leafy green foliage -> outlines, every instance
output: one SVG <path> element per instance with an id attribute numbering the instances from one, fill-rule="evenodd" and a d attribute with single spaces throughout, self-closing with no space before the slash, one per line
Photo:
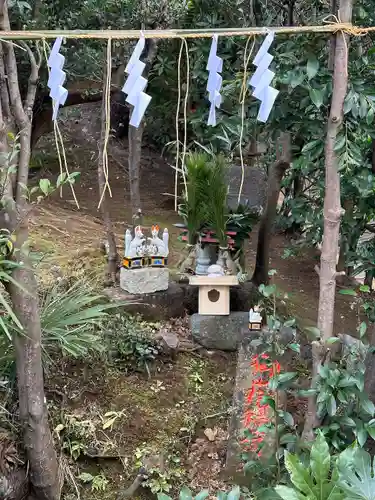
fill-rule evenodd
<path id="1" fill-rule="evenodd" d="M 120 362 L 124 361 L 127 368 L 139 370 L 143 371 L 146 370 L 150 376 L 149 366 L 161 353 L 162 349 L 160 344 L 155 338 L 155 329 L 156 325 L 142 321 L 141 317 L 116 314 L 111 319 L 106 326 L 106 330 L 111 342 L 111 346 L 115 351 L 115 355 Z"/>
<path id="2" fill-rule="evenodd" d="M 98 328 L 109 311 L 118 306 L 108 302 L 104 296 L 96 293 L 92 284 L 86 280 L 80 280 L 65 290 L 57 284 L 43 294 L 40 307 L 43 349 L 48 352 L 57 347 L 66 355 L 77 357 L 83 357 L 88 355 L 90 351 L 102 351 L 102 344 L 99 340 Z"/>
<path id="3" fill-rule="evenodd" d="M 45 291 L 41 298 L 40 313 L 42 333 L 42 346 L 45 354 L 44 361 L 48 363 L 48 359 L 57 351 L 74 358 L 85 357 L 93 352 L 102 352 L 103 348 L 99 328 L 108 312 L 119 305 L 109 304 L 105 297 L 96 293 L 92 284 L 85 280 L 80 280 L 67 289 L 62 288 L 59 284 L 55 284 L 51 289 Z M 4 321 L 7 325 L 8 330 L 22 335 L 23 331 L 11 322 L 11 316 L 5 316 Z M 10 363 L 14 362 L 12 347 L 9 343 L 7 354 L 2 360 L 8 367 L 9 372 Z"/>
<path id="4" fill-rule="evenodd" d="M 327 500 L 329 499 L 344 500 L 345 496 L 339 485 L 338 476 L 338 470 L 335 464 L 331 473 L 331 466 L 332 458 L 331 458 L 328 445 L 321 433 L 319 433 L 313 445 L 311 451 L 309 465 L 301 462 L 297 456 L 285 451 L 285 465 L 290 477 L 293 487 L 282 485 L 278 485 L 275 489 L 278 495 L 284 500 L 301 500 L 305 498 L 311 500 Z"/>
<path id="5" fill-rule="evenodd" d="M 184 486 L 180 491 L 179 496 L 179 500 L 205 500 L 210 494 L 208 490 L 203 490 L 196 495 L 194 495 L 190 489 Z M 215 494 L 218 500 L 239 500 L 241 496 L 241 491 L 239 486 L 234 486 L 229 492 L 225 492 L 221 491 Z M 159 493 L 157 496 L 158 500 L 172 500 L 172 497 L 162 493 Z"/>
<path id="6" fill-rule="evenodd" d="M 209 196 L 208 189 L 210 174 L 210 157 L 205 153 L 192 152 L 187 155 L 185 164 L 186 166 L 186 191 L 183 195 L 183 201 L 179 206 L 179 213 L 183 220 L 188 230 L 189 244 L 195 244 L 198 238 L 199 233 L 206 221 L 208 209 L 208 198 Z"/>
<path id="7" fill-rule="evenodd" d="M 352 454 L 352 462 L 348 468 L 345 463 L 340 467 L 340 459 L 339 462 L 339 482 L 340 486 L 344 492 L 346 500 L 375 500 L 375 461 L 372 465 L 372 460 L 370 454 L 366 451 L 362 449 L 355 449 Z"/>
<path id="8" fill-rule="evenodd" d="M 109 480 L 105 477 L 106 476 L 102 473 L 98 475 L 93 475 L 89 473 L 81 473 L 78 477 L 83 483 L 87 484 L 91 484 L 91 487 L 92 491 L 105 491 L 109 482 Z"/>

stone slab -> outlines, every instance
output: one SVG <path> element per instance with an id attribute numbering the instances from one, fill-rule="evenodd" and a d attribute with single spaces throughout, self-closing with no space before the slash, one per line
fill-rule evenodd
<path id="1" fill-rule="evenodd" d="M 264 206 L 266 199 L 267 177 L 264 171 L 259 168 L 247 166 L 245 169 L 244 186 L 243 184 L 242 195 L 240 201 L 241 204 L 248 204 L 251 208 L 255 208 L 257 209 Z M 231 209 L 236 209 L 238 204 L 238 195 L 241 182 L 242 173 L 242 169 L 240 165 L 231 165 L 228 170 L 227 175 L 227 179 L 229 187 L 228 198 L 228 204 Z"/>
<path id="2" fill-rule="evenodd" d="M 167 290 L 169 285 L 169 268 L 158 268 L 146 267 L 144 268 L 131 270 L 123 268 L 120 271 L 120 288 L 132 294 L 138 295 L 147 294 Z"/>
<path id="3" fill-rule="evenodd" d="M 193 314 L 190 318 L 190 325 L 193 337 L 195 341 L 210 350 L 236 351 L 242 342 L 252 337 L 254 333 L 249 331 L 248 326 L 249 312 L 231 312 L 228 316 L 205 315 Z"/>
<path id="4" fill-rule="evenodd" d="M 233 395 L 232 412 L 229 424 L 229 436 L 227 448 L 226 467 L 227 473 L 232 474 L 237 471 L 240 460 L 241 448 L 240 441 L 243 430 L 243 417 L 246 405 L 246 397 L 252 385 L 252 373 L 250 369 L 251 360 L 253 353 L 249 343 L 241 344 L 238 352 L 236 378 L 235 383 L 235 387 Z"/>
<path id="5" fill-rule="evenodd" d="M 133 295 L 125 291 L 118 287 L 112 287 L 104 289 L 105 295 L 112 301 L 119 302 L 121 310 L 131 314 L 141 314 L 147 320 L 154 321 L 167 320 L 171 318 L 182 317 L 185 315 L 184 300 L 184 292 L 176 283 L 170 282 L 167 290 L 155 292 L 150 294 Z"/>

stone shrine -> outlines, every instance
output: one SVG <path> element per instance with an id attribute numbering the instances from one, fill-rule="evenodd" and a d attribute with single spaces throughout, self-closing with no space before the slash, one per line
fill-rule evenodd
<path id="1" fill-rule="evenodd" d="M 134 231 L 134 239 L 129 229 L 127 229 L 125 235 L 125 249 L 123 263 L 120 272 L 120 287 L 124 290 L 132 294 L 147 294 L 168 289 L 169 281 L 169 271 L 167 267 L 167 259 L 169 252 L 169 236 L 168 229 L 164 229 L 161 239 L 159 236 L 159 225 L 153 225 L 151 229 L 151 237 L 145 238 L 141 227 L 137 226 Z"/>

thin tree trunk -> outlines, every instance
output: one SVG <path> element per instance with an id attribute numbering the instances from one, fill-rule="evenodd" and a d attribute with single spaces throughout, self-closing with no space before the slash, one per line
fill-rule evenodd
<path id="1" fill-rule="evenodd" d="M 275 163 L 270 170 L 268 181 L 268 190 L 266 207 L 262 216 L 258 236 L 256 263 L 254 272 L 251 280 L 257 285 L 263 284 L 267 284 L 269 280 L 268 271 L 269 273 L 269 257 L 272 234 L 273 227 L 282 180 L 286 170 L 290 166 L 291 158 L 290 137 L 290 133 L 281 133 L 279 141 L 279 146 L 282 150 L 277 149 L 278 153 L 278 157 Z"/>
<path id="2" fill-rule="evenodd" d="M 320 283 L 318 318 L 318 326 L 321 336 L 321 341 L 312 343 L 313 369 L 312 387 L 315 387 L 319 367 L 324 361 L 327 356 L 326 342 L 333 334 L 335 297 L 337 272 L 336 267 L 338 252 L 340 221 L 343 212 L 340 199 L 340 180 L 337 163 L 337 159 L 334 149 L 337 136 L 342 125 L 344 100 L 347 92 L 348 74 L 348 37 L 341 32 L 336 34 L 333 81 L 333 89 L 331 107 L 328 122 L 325 149 L 325 185 L 323 242 L 321 255 L 319 275 Z M 303 438 L 311 442 L 314 438 L 314 429 L 320 424 L 317 415 L 316 398 L 309 397 L 308 410 L 303 433 Z M 340 0 L 340 18 L 343 23 L 350 23 L 352 15 L 352 0 Z"/>
<path id="3" fill-rule="evenodd" d="M 130 187 L 131 206 L 133 218 L 138 216 L 142 211 L 140 192 L 140 167 L 142 147 L 142 139 L 144 128 L 144 124 L 143 120 L 138 129 L 134 128 L 133 126 L 129 125 L 128 141 L 129 145 L 129 152 L 128 163 Z M 146 51 L 147 51 L 145 59 L 146 64 L 146 68 L 144 72 L 144 77 L 147 78 L 148 73 L 157 55 L 157 42 L 153 39 L 148 39 L 146 46 Z"/>
<path id="4" fill-rule="evenodd" d="M 23 263 L 21 267 L 13 272 L 14 281 L 21 284 L 29 293 L 28 295 L 11 282 L 7 288 L 11 297 L 14 312 L 24 328 L 24 333 L 13 337 L 17 366 L 17 375 L 19 398 L 19 417 L 23 430 L 24 442 L 30 469 L 30 479 L 35 497 L 41 500 L 58 500 L 60 496 L 62 480 L 49 426 L 44 390 L 44 384 L 41 353 L 41 330 L 36 279 L 32 268 L 32 264 L 27 254 L 20 252 L 17 260 Z M 27 220 L 23 219 L 22 225 L 17 232 L 16 247 L 20 248 L 28 239 L 28 233 Z"/>
<path id="5" fill-rule="evenodd" d="M 116 283 L 116 277 L 118 257 L 117 251 L 116 240 L 111 219 L 110 216 L 107 196 L 104 193 L 100 208 L 103 222 L 105 228 L 108 245 L 108 276 L 111 283 Z M 99 199 L 105 189 L 105 178 L 103 168 L 103 152 L 105 139 L 106 117 L 106 103 L 105 99 L 106 91 L 107 69 L 106 65 L 104 65 L 103 82 L 103 96 L 101 110 L 101 131 L 99 147 L 98 168 L 98 175 Z"/>
<path id="6" fill-rule="evenodd" d="M 1 91 L 0 136 L 0 149 L 6 151 L 8 147 L 6 134 L 9 124 L 17 129 L 19 136 L 19 153 L 17 157 L 17 181 L 16 190 L 12 189 L 10 177 L 7 170 L 8 166 L 3 158 L 0 172 L 5 177 L 2 181 L 6 187 L 2 195 L 1 227 L 7 227 L 16 238 L 15 246 L 17 250 L 14 257 L 20 266 L 13 271 L 12 276 L 16 283 L 20 283 L 29 293 L 24 292 L 12 282 L 5 282 L 13 307 L 14 312 L 23 327 L 23 334 L 14 333 L 13 338 L 16 357 L 20 421 L 23 429 L 24 441 L 29 468 L 32 489 L 39 500 L 58 500 L 60 496 L 60 477 L 57 459 L 49 426 L 45 398 L 41 351 L 42 338 L 36 280 L 26 247 L 28 236 L 28 208 L 22 183 L 27 186 L 29 168 L 32 114 L 36 91 L 40 60 L 37 62 L 30 48 L 25 45 L 30 60 L 31 70 L 25 100 L 23 105 L 19 86 L 17 62 L 12 44 L 4 43 L 0 54 L 4 60 L 1 69 L 6 76 L 6 85 L 2 85 Z M 9 31 L 10 27 L 6 0 L 0 0 L 0 29 Z M 12 117 L 5 117 L 10 112 Z"/>
<path id="7" fill-rule="evenodd" d="M 130 195 L 132 214 L 133 218 L 140 212 L 142 211 L 140 193 L 140 167 L 142 147 L 142 141 L 144 126 L 143 121 L 137 129 L 129 124 L 128 138 L 129 150 L 128 162 L 129 170 Z"/>
<path id="8" fill-rule="evenodd" d="M 338 170 L 337 159 L 334 149 L 337 136 L 342 125 L 343 117 L 343 105 L 347 90 L 348 76 L 348 48 L 347 36 L 342 33 L 337 33 L 336 40 L 335 61 L 334 65 L 332 101 L 328 123 L 325 150 L 325 187 L 324 210 L 324 227 L 320 271 L 320 290 L 318 316 L 318 327 L 325 341 L 332 336 L 333 331 L 336 279 L 336 266 L 338 255 L 340 220 L 343 213 L 340 197 L 340 179 Z M 343 23 L 351 22 L 352 6 L 352 0 L 341 0 L 340 9 L 340 17 Z"/>

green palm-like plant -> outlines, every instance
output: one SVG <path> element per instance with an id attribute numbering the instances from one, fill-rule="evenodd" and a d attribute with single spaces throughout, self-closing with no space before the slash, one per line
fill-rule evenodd
<path id="1" fill-rule="evenodd" d="M 56 285 L 42 296 L 40 309 L 42 333 L 42 341 L 44 352 L 50 352 L 56 345 L 66 354 L 76 357 L 84 356 L 88 354 L 90 350 L 101 350 L 101 344 L 96 328 L 107 315 L 108 310 L 113 309 L 119 305 L 110 303 L 103 296 L 96 293 L 92 284 L 84 280 L 79 280 L 69 288 L 65 290 Z"/>
<path id="2" fill-rule="evenodd" d="M 208 154 L 200 152 L 191 152 L 186 157 L 185 165 L 186 173 L 186 191 L 183 195 L 183 201 L 179 207 L 179 214 L 183 219 L 188 231 L 189 244 L 196 244 L 200 231 L 206 222 L 207 218 L 208 191 L 209 179 L 211 174 L 210 163 L 211 158 Z"/>
<path id="3" fill-rule="evenodd" d="M 40 311 L 43 350 L 46 356 L 59 349 L 63 354 L 77 357 L 87 356 L 90 351 L 102 351 L 103 344 L 100 339 L 99 328 L 104 317 L 108 316 L 108 311 L 122 305 L 118 303 L 109 303 L 104 296 L 97 294 L 92 284 L 84 280 L 80 280 L 66 290 L 57 284 L 43 294 L 41 298 Z M 13 322 L 11 317 L 7 315 L 3 319 L 6 324 L 7 330 L 22 335 L 23 331 Z M 14 353 L 10 345 L 7 358 L 7 364 Z M 0 364 L 6 361 L 0 358 Z"/>

